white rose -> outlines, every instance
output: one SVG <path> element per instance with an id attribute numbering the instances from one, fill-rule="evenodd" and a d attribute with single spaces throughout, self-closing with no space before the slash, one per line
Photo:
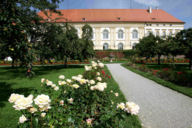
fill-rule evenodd
<path id="1" fill-rule="evenodd" d="M 97 63 L 95 61 L 91 61 L 92 64 Z"/>
<path id="2" fill-rule="evenodd" d="M 96 67 L 97 65 L 97 63 L 93 63 L 92 66 L 92 67 Z"/>
<path id="3" fill-rule="evenodd" d="M 41 83 L 44 83 L 45 79 L 46 78 L 42 78 L 41 81 Z"/>
<path id="4" fill-rule="evenodd" d="M 98 72 L 95 74 L 99 76 L 100 74 L 100 72 Z"/>
<path id="5" fill-rule="evenodd" d="M 98 63 L 101 61 L 97 60 Z"/>
<path id="6" fill-rule="evenodd" d="M 52 88 L 56 87 L 56 84 L 52 84 L 51 86 Z"/>
<path id="7" fill-rule="evenodd" d="M 59 90 L 59 88 L 60 87 L 56 86 L 54 88 L 55 91 Z"/>
<path id="8" fill-rule="evenodd" d="M 34 107 L 30 107 L 29 109 L 28 107 L 28 111 L 31 113 L 33 113 L 37 111 L 38 110 Z"/>
<path id="9" fill-rule="evenodd" d="M 64 79 L 66 77 L 63 75 L 61 75 L 60 74 L 59 79 Z"/>
<path id="10" fill-rule="evenodd" d="M 77 88 L 75 89 L 79 88 L 79 85 L 75 84 L 73 84 L 72 87 Z"/>
<path id="11" fill-rule="evenodd" d="M 104 88 L 107 88 L 107 83 L 104 82 L 103 84 Z"/>
<path id="12" fill-rule="evenodd" d="M 101 81 L 103 79 L 100 77 L 95 78 L 99 81 Z"/>
<path id="13" fill-rule="evenodd" d="M 72 76 L 73 81 L 74 80 L 77 80 L 77 77 L 76 76 Z"/>
<path id="14" fill-rule="evenodd" d="M 90 90 L 93 90 L 91 91 L 95 90 L 95 86 L 92 86 L 91 85 Z"/>
<path id="15" fill-rule="evenodd" d="M 23 122 L 27 121 L 27 119 L 23 114 L 19 119 L 20 124 L 21 123 L 25 123 Z"/>
<path id="16" fill-rule="evenodd" d="M 70 102 L 68 103 L 73 103 L 73 100 L 75 99 L 71 98 L 67 100 Z"/>
<path id="17" fill-rule="evenodd" d="M 50 100 L 48 95 L 40 94 L 42 95 L 39 95 L 35 98 L 37 99 L 34 99 L 36 106 L 37 104 L 40 108 L 47 107 L 48 107 L 50 102 L 52 101 Z"/>
<path id="18" fill-rule="evenodd" d="M 15 105 L 12 106 L 17 110 L 19 110 L 19 111 L 23 109 L 27 109 L 28 107 L 32 107 L 33 100 L 30 98 L 21 97 L 20 99 L 19 97 L 19 99 L 15 101 Z"/>
<path id="19" fill-rule="evenodd" d="M 116 97 L 118 97 L 118 93 L 114 93 Z"/>
<path id="20" fill-rule="evenodd" d="M 58 81 L 58 84 L 61 85 L 65 85 L 67 83 L 64 81 Z"/>
<path id="21" fill-rule="evenodd" d="M 47 109 L 51 109 L 51 106 L 49 104 L 45 106 L 40 108 L 39 106 L 39 109 L 41 112 L 47 110 Z"/>
<path id="22" fill-rule="evenodd" d="M 97 90 L 102 91 L 104 91 L 104 86 L 100 84 L 101 85 L 97 85 Z"/>
<path id="23" fill-rule="evenodd" d="M 98 63 L 98 66 L 102 68 L 104 67 L 104 64 L 102 63 Z"/>
<path id="24" fill-rule="evenodd" d="M 137 115 L 139 111 L 140 107 L 134 103 L 132 102 L 126 102 L 125 108 L 126 107 L 127 108 L 127 112 L 132 114 L 133 115 Z"/>
<path id="25" fill-rule="evenodd" d="M 45 117 L 46 113 L 41 113 L 41 117 Z"/>
<path id="26" fill-rule="evenodd" d="M 71 83 L 71 79 L 66 79 L 67 84 L 68 83 Z"/>
<path id="27" fill-rule="evenodd" d="M 51 81 L 46 81 L 46 83 L 49 87 L 50 86 L 54 83 Z"/>
<path id="28" fill-rule="evenodd" d="M 84 79 L 82 79 L 78 82 L 81 84 L 86 83 L 86 80 Z"/>
<path id="29" fill-rule="evenodd" d="M 93 68 L 90 66 L 85 66 L 85 70 L 88 71 L 89 71 Z"/>
<path id="30" fill-rule="evenodd" d="M 83 78 L 83 76 L 79 74 L 77 77 L 82 78 Z"/>
<path id="31" fill-rule="evenodd" d="M 91 84 L 95 84 L 95 81 L 94 80 L 90 80 L 89 83 Z"/>
<path id="32" fill-rule="evenodd" d="M 94 67 L 94 69 L 97 69 L 97 67 Z"/>
<path id="33" fill-rule="evenodd" d="M 26 98 L 30 98 L 33 99 L 34 96 L 31 94 Z"/>
<path id="34" fill-rule="evenodd" d="M 13 93 L 14 94 L 11 94 L 10 98 L 7 100 L 11 103 L 12 103 L 16 101 L 18 99 L 22 97 L 24 97 L 24 95 L 21 95 Z"/>
<path id="35" fill-rule="evenodd" d="M 81 79 L 82 78 L 77 77 L 76 81 L 77 79 L 78 83 Z"/>
<path id="36" fill-rule="evenodd" d="M 123 110 L 125 108 L 125 104 L 121 102 L 120 104 L 117 104 L 117 108 L 119 108 Z"/>

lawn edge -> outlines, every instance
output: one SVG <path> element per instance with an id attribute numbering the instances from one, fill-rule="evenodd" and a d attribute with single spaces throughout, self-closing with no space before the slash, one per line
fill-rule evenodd
<path id="1" fill-rule="evenodd" d="M 187 91 L 187 92 L 185 91 L 189 89 L 188 88 L 180 86 L 176 84 L 172 83 L 168 81 L 166 81 L 162 79 L 152 75 L 151 73 L 145 73 L 141 71 L 139 71 L 135 69 L 128 66 L 125 65 L 127 64 L 122 64 L 120 65 L 127 69 L 144 77 L 148 79 L 152 80 L 157 83 L 169 88 L 180 93 L 192 98 L 192 93 L 191 93 Z"/>

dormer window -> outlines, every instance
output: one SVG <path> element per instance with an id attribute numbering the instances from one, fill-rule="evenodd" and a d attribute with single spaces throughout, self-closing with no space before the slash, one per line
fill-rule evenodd
<path id="1" fill-rule="evenodd" d="M 83 18 L 83 20 L 86 20 L 86 18 Z"/>
<path id="2" fill-rule="evenodd" d="M 50 19 L 47 19 L 47 21 L 50 21 Z"/>
<path id="3" fill-rule="evenodd" d="M 152 20 L 156 20 L 156 18 L 152 18 Z"/>
<path id="4" fill-rule="evenodd" d="M 118 20 L 121 20 L 123 18 L 119 17 Z"/>

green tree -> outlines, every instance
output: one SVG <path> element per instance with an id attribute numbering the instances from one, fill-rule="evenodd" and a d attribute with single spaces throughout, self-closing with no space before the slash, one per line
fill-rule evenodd
<path id="1" fill-rule="evenodd" d="M 192 68 L 192 28 L 188 28 L 190 29 L 185 29 L 180 31 L 176 36 L 177 39 L 179 43 L 180 53 L 184 54 L 186 57 L 190 59 L 189 64 L 189 70 L 191 70 Z"/>
<path id="2" fill-rule="evenodd" d="M 32 64 L 34 56 L 33 44 L 36 42 L 38 35 L 38 29 L 40 29 L 41 21 L 44 20 L 37 15 L 37 11 L 41 10 L 43 11 L 47 9 L 51 11 L 49 12 L 54 12 L 59 13 L 56 9 L 60 0 L 52 0 L 34 1 L 12 0 L 3 0 L 1 1 L 0 2 L 0 13 L 1 17 L 0 24 L 1 24 L 0 29 L 0 34 L 1 32 L 0 38 L 1 50 L 3 49 L 4 50 L 3 55 L 9 56 L 13 57 L 13 62 L 15 60 L 14 59 L 18 59 L 24 63 L 27 67 L 26 77 L 27 76 L 31 76 L 32 74 Z M 27 37 L 22 35 L 30 35 L 30 40 L 28 43 Z M 11 53 L 9 49 L 11 49 Z"/>
<path id="3" fill-rule="evenodd" d="M 135 47 L 137 52 L 140 56 L 146 57 L 146 59 L 150 59 L 148 58 L 155 56 L 157 54 L 156 50 L 157 44 L 156 40 L 157 41 L 156 37 L 151 33 L 150 32 L 149 36 L 143 37 L 144 38 L 140 39 L 138 45 L 137 43 Z"/>

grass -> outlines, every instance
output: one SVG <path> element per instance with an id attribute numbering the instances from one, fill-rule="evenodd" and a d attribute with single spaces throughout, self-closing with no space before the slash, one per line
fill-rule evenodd
<path id="1" fill-rule="evenodd" d="M 148 73 L 140 71 L 137 70 L 128 66 L 125 65 L 127 64 L 122 64 L 122 66 L 138 74 L 151 80 L 155 81 L 155 82 L 167 87 L 181 93 L 190 97 L 192 97 L 192 88 L 189 88 L 178 85 L 168 81 L 166 81 L 153 75 L 151 74 L 153 73 Z M 160 67 L 156 64 L 157 65 L 153 64 L 154 65 L 149 64 L 149 65 L 147 64 L 146 66 L 150 68 L 156 69 L 160 69 Z M 162 66 L 161 64 L 162 68 L 168 66 L 168 64 L 162 64 Z M 178 65 L 175 71 L 175 72 L 179 71 L 179 70 L 181 67 L 179 69 Z M 187 71 L 190 72 L 192 71 Z"/>
<path id="2" fill-rule="evenodd" d="M 53 83 L 57 84 L 58 79 L 59 80 L 58 76 L 61 75 L 65 75 L 65 78 L 70 78 L 75 75 L 82 74 L 84 71 L 84 65 L 69 65 L 69 69 L 66 69 L 62 66 L 35 66 L 33 69 L 35 73 L 36 73 L 34 77 L 30 78 L 26 78 L 25 75 L 26 70 L 22 68 L 12 69 L 10 68 L 12 67 L 0 67 L 0 119 L 0 127 L 5 128 L 14 128 L 16 127 L 19 120 L 19 118 L 22 114 L 18 111 L 14 110 L 13 105 L 14 104 L 9 103 L 8 100 L 11 94 L 14 93 L 18 93 L 27 96 L 30 94 L 33 94 L 34 89 L 41 89 L 41 78 L 45 78 L 50 80 L 54 82 Z M 122 102 L 126 102 L 126 100 L 123 94 L 120 90 L 118 85 L 114 80 L 113 78 L 112 78 L 108 80 L 108 86 L 107 91 L 111 91 L 112 90 L 115 92 L 119 93 L 119 97 L 115 98 L 114 100 L 114 104 Z M 125 119 L 129 123 L 129 128 L 141 128 L 141 125 L 139 120 L 137 116 L 131 116 Z M 109 71 L 105 65 L 105 68 L 106 74 L 111 75 Z M 114 99 L 114 96 L 109 97 Z"/>

